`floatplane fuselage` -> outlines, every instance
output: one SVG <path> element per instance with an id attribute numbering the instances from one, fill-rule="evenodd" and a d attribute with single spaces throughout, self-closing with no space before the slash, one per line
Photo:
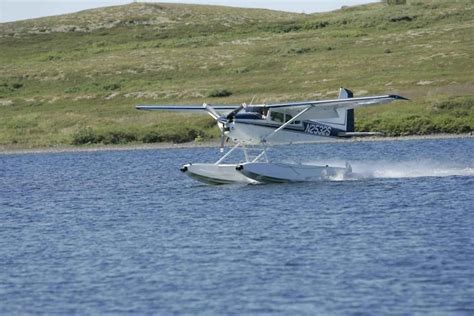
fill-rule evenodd
<path id="1" fill-rule="evenodd" d="M 337 167 L 269 162 L 266 153 L 269 146 L 277 144 L 308 143 L 322 142 L 331 139 L 343 139 L 356 136 L 368 136 L 381 134 L 374 132 L 354 132 L 354 108 L 363 107 L 387 103 L 397 100 L 406 100 L 406 98 L 396 95 L 371 96 L 354 98 L 351 91 L 341 88 L 338 99 L 267 104 L 235 105 L 210 105 L 206 104 L 185 106 L 169 105 L 137 105 L 136 109 L 145 110 L 193 111 L 205 111 L 215 119 L 221 132 L 221 152 L 223 152 L 225 139 L 230 139 L 237 144 L 228 151 L 214 163 L 192 163 L 184 165 L 181 170 L 193 178 L 202 182 L 215 184 L 234 183 L 250 183 L 315 181 L 344 176 L 351 172 L 351 166 Z M 237 163 L 231 163 L 227 162 L 232 153 L 238 149 L 242 149 L 245 159 Z M 257 148 L 257 153 L 253 155 L 249 150 Z"/>

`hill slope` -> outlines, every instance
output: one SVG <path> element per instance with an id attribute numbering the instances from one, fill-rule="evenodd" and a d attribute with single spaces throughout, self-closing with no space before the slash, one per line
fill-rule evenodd
<path id="1" fill-rule="evenodd" d="M 308 15 L 261 10 L 192 5 L 134 3 L 129 5 L 90 10 L 68 15 L 0 24 L 0 146 L 38 147 L 90 142 L 116 143 L 135 141 L 186 141 L 199 136 L 205 138 L 217 135 L 211 119 L 203 116 L 194 121 L 190 116 L 166 113 L 145 113 L 133 110 L 137 103 L 238 103 L 248 101 L 256 94 L 256 102 L 334 97 L 339 86 L 346 86 L 359 95 L 371 93 L 399 93 L 413 99 L 409 102 L 357 111 L 355 128 L 381 130 L 391 135 L 448 132 L 467 132 L 474 129 L 474 93 L 472 53 L 474 49 L 474 6 L 471 1 L 461 0 L 450 2 L 433 0 L 429 1 L 409 1 L 408 5 L 389 6 L 376 4 L 347 8 L 328 13 Z M 233 93 L 229 98 L 211 98 L 215 89 L 225 89 Z"/>

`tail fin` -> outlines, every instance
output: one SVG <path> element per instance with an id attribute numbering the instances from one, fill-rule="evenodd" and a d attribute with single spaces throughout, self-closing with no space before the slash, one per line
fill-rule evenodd
<path id="1" fill-rule="evenodd" d="M 353 92 L 345 88 L 341 87 L 339 92 L 339 96 L 338 98 L 340 99 L 353 98 Z"/>
<path id="2" fill-rule="evenodd" d="M 346 110 L 340 109 L 342 110 L 338 110 L 340 118 L 341 117 L 345 117 L 345 131 L 348 132 L 354 132 L 354 127 L 355 129 L 354 122 L 354 110 L 352 109 Z M 341 87 L 339 93 L 339 97 L 337 98 L 341 99 L 352 98 L 353 96 L 353 92 L 345 88 Z"/>
<path id="3" fill-rule="evenodd" d="M 344 137 L 355 137 L 370 136 L 374 136 L 383 135 L 382 133 L 374 132 L 354 132 L 354 109 L 345 110 L 341 109 L 337 110 L 340 117 L 344 120 L 345 124 L 345 132 L 339 132 L 337 136 Z M 341 87 L 339 94 L 339 99 L 353 98 L 353 93 L 349 90 Z"/>

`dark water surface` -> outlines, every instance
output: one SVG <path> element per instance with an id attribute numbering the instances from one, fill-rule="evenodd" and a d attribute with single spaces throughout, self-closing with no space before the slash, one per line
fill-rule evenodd
<path id="1" fill-rule="evenodd" d="M 292 184 L 207 186 L 191 180 L 179 172 L 181 163 L 214 161 L 219 149 L 212 148 L 8 155 L 0 155 L 0 314 L 34 313 L 59 314 L 135 313 L 178 314 L 375 314 L 474 314 L 474 143 L 472 139 L 370 142 L 339 144 L 301 145 L 274 149 L 269 153 L 278 160 L 342 164 L 348 160 L 360 176 L 358 180 Z"/>

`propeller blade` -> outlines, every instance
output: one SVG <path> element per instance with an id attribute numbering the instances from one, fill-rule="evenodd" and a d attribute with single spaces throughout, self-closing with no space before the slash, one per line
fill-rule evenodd
<path id="1" fill-rule="evenodd" d="M 244 104 L 241 105 L 236 109 L 229 113 L 226 118 L 228 119 L 226 120 L 232 121 L 237 113 L 244 108 Z"/>
<path id="2" fill-rule="evenodd" d="M 217 112 L 212 106 L 205 103 L 203 105 L 204 108 L 208 113 L 210 115 L 216 120 L 218 120 L 220 116 Z"/>
<path id="3" fill-rule="evenodd" d="M 224 151 L 225 141 L 225 137 L 224 130 L 221 131 L 221 136 L 220 151 L 222 154 Z"/>

